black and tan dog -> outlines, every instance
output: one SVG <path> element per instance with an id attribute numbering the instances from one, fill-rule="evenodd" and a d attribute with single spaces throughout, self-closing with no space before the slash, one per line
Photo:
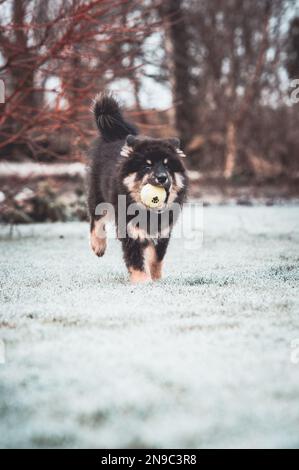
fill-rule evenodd
<path id="1" fill-rule="evenodd" d="M 95 142 L 91 152 L 91 161 L 89 175 L 89 190 L 88 203 L 90 216 L 91 246 L 97 256 L 102 256 L 106 248 L 106 240 L 105 225 L 107 221 L 107 211 L 97 211 L 97 207 L 104 203 L 113 205 L 117 220 L 119 221 L 119 195 L 125 196 L 125 224 L 125 234 L 120 236 L 119 223 L 118 221 L 118 236 L 122 243 L 124 258 L 133 283 L 152 279 L 155 280 L 161 278 L 162 263 L 168 244 L 175 218 L 171 209 L 175 205 L 181 206 L 185 201 L 188 183 L 185 169 L 181 160 L 184 155 L 179 148 L 179 139 L 157 139 L 139 136 L 136 127 L 124 120 L 117 102 L 112 96 L 106 94 L 96 98 L 94 105 L 94 114 L 101 136 Z M 166 200 L 158 212 L 144 207 L 141 203 L 140 194 L 142 187 L 147 183 L 165 188 L 166 194 Z M 134 203 L 143 207 L 148 221 L 154 211 L 157 215 L 158 221 L 155 229 L 144 227 L 139 224 L 133 224 L 134 214 L 129 215 L 127 210 L 130 205 Z M 167 226 L 163 225 L 162 218 L 168 210 Z"/>

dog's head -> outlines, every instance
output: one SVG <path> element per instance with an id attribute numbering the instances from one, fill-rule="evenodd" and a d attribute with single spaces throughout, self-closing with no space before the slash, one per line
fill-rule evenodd
<path id="1" fill-rule="evenodd" d="M 134 202 L 140 202 L 140 193 L 143 186 L 149 183 L 150 184 L 163 187 L 166 191 L 167 195 L 165 205 L 170 204 L 177 201 L 182 203 L 186 193 L 187 187 L 187 180 L 185 168 L 181 160 L 185 156 L 179 147 L 180 143 L 178 139 L 151 139 L 149 138 L 129 135 L 121 151 L 122 158 L 121 169 L 121 177 L 122 183 L 132 198 Z"/>

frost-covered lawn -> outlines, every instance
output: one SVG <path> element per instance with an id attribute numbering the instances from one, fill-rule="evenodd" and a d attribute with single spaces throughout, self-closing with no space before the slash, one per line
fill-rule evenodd
<path id="1" fill-rule="evenodd" d="M 204 209 L 204 244 L 192 250 L 184 248 L 180 240 L 172 240 L 166 259 L 165 279 L 159 283 L 133 287 L 128 284 L 119 243 L 112 240 L 104 258 L 99 260 L 90 252 L 87 239 L 88 224 L 78 223 L 22 226 L 12 240 L 1 240 L 1 294 L 0 337 L 6 345 L 6 363 L 0 366 L 0 447 L 299 447 L 299 364 L 292 363 L 291 341 L 299 337 L 299 207 L 209 207 Z M 7 227 L 0 231 L 5 236 Z"/>

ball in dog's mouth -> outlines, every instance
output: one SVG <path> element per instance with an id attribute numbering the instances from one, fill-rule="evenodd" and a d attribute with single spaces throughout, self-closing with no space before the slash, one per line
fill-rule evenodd
<path id="1" fill-rule="evenodd" d="M 167 194 L 165 189 L 163 187 L 151 185 L 152 184 L 147 184 L 142 187 L 140 194 L 141 198 L 141 200 L 144 205 L 150 208 L 161 208 L 166 199 Z"/>

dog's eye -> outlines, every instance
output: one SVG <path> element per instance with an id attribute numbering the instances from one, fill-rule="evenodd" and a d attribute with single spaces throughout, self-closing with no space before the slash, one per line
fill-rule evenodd
<path id="1" fill-rule="evenodd" d="M 147 165 L 150 166 L 152 165 L 152 161 L 148 159 L 149 160 L 146 160 Z"/>
<path id="2" fill-rule="evenodd" d="M 168 158 L 165 158 L 163 161 L 163 162 L 165 166 L 168 162 Z"/>

